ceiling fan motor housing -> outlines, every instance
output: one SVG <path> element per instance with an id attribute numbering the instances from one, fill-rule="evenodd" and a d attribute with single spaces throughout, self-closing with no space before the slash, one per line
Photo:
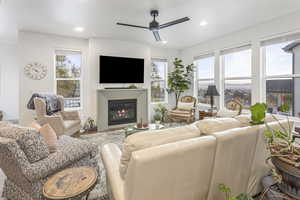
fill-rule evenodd
<path id="1" fill-rule="evenodd" d="M 159 23 L 155 20 L 153 20 L 153 21 L 149 23 L 149 29 L 152 31 L 158 31 L 159 29 Z"/>

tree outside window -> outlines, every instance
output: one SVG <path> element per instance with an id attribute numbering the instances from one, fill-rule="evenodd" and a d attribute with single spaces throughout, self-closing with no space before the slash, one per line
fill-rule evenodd
<path id="1" fill-rule="evenodd" d="M 82 56 L 80 52 L 68 51 L 56 51 L 56 93 L 63 96 L 65 100 L 64 104 L 66 108 L 77 108 L 81 107 L 81 68 Z"/>

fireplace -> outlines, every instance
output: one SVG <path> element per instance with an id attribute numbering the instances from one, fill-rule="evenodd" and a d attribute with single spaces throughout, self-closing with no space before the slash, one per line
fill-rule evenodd
<path id="1" fill-rule="evenodd" d="M 108 124 L 109 126 L 114 125 L 127 124 L 132 123 L 136 123 L 137 121 L 137 99 L 124 99 L 120 100 L 108 100 Z"/>

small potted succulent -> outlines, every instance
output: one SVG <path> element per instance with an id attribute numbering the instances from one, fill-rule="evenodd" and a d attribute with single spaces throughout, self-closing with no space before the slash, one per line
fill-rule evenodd
<path id="1" fill-rule="evenodd" d="M 157 113 L 161 115 L 161 118 L 160 120 L 163 124 L 166 120 L 165 121 L 166 115 L 166 114 L 168 110 L 165 104 L 158 104 L 156 108 L 154 108 L 156 114 Z"/>
<path id="2" fill-rule="evenodd" d="M 156 125 L 159 125 L 161 122 L 162 117 L 160 113 L 155 113 L 153 117 Z"/>
<path id="3" fill-rule="evenodd" d="M 251 122 L 249 122 L 253 125 L 258 125 L 263 124 L 266 122 L 264 121 L 265 119 L 267 109 L 267 105 L 264 103 L 256 103 L 256 104 L 251 106 L 250 108 L 251 114 Z"/>

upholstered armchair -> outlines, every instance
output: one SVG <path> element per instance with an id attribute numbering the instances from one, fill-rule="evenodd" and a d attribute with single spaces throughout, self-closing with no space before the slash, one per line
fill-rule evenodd
<path id="1" fill-rule="evenodd" d="M 196 98 L 195 98 L 191 96 L 185 96 L 181 98 L 181 99 L 178 103 L 177 108 L 174 109 L 170 111 L 168 111 L 168 119 L 172 121 L 177 120 L 181 121 L 185 121 L 188 123 L 195 121 L 195 114 Z"/>
<path id="2" fill-rule="evenodd" d="M 65 135 L 60 137 L 58 141 L 57 151 L 51 154 L 40 133 L 37 132 L 33 129 L 10 124 L 5 122 L 0 122 L 0 167 L 6 176 L 2 196 L 10 200 L 44 200 L 42 193 L 44 184 L 50 176 L 66 168 L 88 166 L 93 167 L 99 171 L 98 160 L 98 146 L 92 143 Z"/>
<path id="3" fill-rule="evenodd" d="M 81 122 L 78 111 L 65 111 L 64 108 L 64 99 L 62 96 L 58 96 L 59 101 L 61 106 L 61 111 L 50 116 L 46 114 L 46 104 L 44 99 L 36 97 L 34 100 L 34 103 L 37 117 L 37 121 L 42 125 L 46 124 L 48 123 L 55 131 L 58 136 L 63 135 L 72 135 L 79 132 L 81 128 Z"/>

